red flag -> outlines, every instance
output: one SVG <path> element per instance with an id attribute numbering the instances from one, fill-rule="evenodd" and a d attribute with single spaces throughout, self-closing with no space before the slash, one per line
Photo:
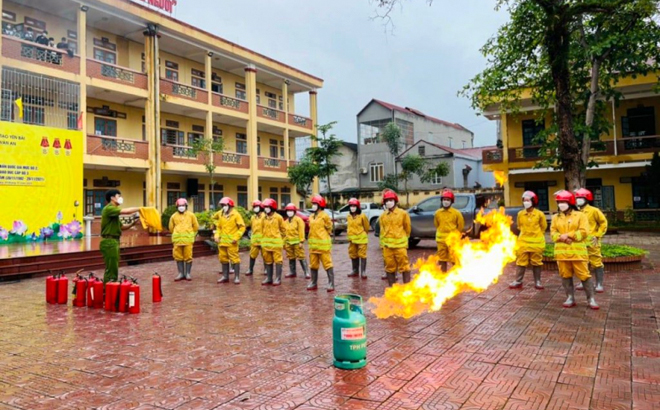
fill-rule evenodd
<path id="1" fill-rule="evenodd" d="M 82 130 L 83 126 L 83 112 L 81 111 L 77 119 L 77 128 L 78 130 Z"/>

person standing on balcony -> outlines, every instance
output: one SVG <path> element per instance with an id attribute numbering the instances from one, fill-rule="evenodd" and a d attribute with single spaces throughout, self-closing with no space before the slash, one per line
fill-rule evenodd
<path id="1" fill-rule="evenodd" d="M 173 257 L 177 264 L 178 274 L 174 280 L 179 281 L 184 279 L 188 281 L 192 281 L 191 271 L 193 260 L 193 246 L 199 227 L 197 219 L 193 212 L 188 211 L 188 201 L 184 198 L 178 198 L 175 204 L 178 212 L 172 215 L 169 222 L 169 230 L 172 234 L 173 252 Z"/>
<path id="2" fill-rule="evenodd" d="M 533 191 L 525 191 L 522 196 L 524 209 L 519 212 L 517 216 L 517 225 L 520 232 L 517 240 L 516 279 L 509 285 L 509 289 L 522 288 L 523 278 L 527 267 L 531 265 L 533 273 L 535 288 L 539 290 L 544 289 L 541 282 L 541 274 L 543 263 L 542 256 L 545 249 L 545 232 L 547 228 L 547 222 L 544 213 L 536 209 L 538 202 L 538 197 Z"/>
<path id="3" fill-rule="evenodd" d="M 449 234 L 455 232 L 462 233 L 464 228 L 464 219 L 461 213 L 452 207 L 456 197 L 450 189 L 444 189 L 441 195 L 441 208 L 437 210 L 434 216 L 434 224 L 436 228 L 437 255 L 440 262 L 441 271 L 448 272 L 448 262 L 455 263 L 454 256 L 450 254 L 450 251 L 446 241 Z"/>
<path id="4" fill-rule="evenodd" d="M 50 45 L 49 44 L 48 32 L 47 31 L 43 31 L 43 32 L 38 34 L 34 40 L 37 43 L 46 46 Z"/>
<path id="5" fill-rule="evenodd" d="M 265 286 L 269 285 L 276 286 L 281 285 L 283 257 L 282 252 L 284 245 L 284 239 L 286 236 L 286 230 L 283 218 L 276 212 L 277 208 L 277 203 L 274 199 L 266 198 L 262 203 L 265 215 L 263 222 L 263 235 L 261 244 L 263 257 L 266 268 L 267 276 L 261 284 Z M 275 269 L 275 279 L 272 278 Z"/>
<path id="6" fill-rule="evenodd" d="M 302 219 L 296 215 L 298 210 L 294 203 L 288 203 L 285 208 L 287 218 L 284 222 L 286 230 L 285 243 L 285 248 L 289 264 L 290 272 L 284 278 L 297 277 L 296 266 L 296 262 L 299 261 L 306 279 L 310 277 L 307 268 L 304 248 L 305 236 L 305 225 Z"/>
<path id="7" fill-rule="evenodd" d="M 367 279 L 366 270 L 368 239 L 368 234 L 370 227 L 367 217 L 362 213 L 360 201 L 356 198 L 350 198 L 348 202 L 350 213 L 348 217 L 348 222 L 347 233 L 349 244 L 348 253 L 352 263 L 352 270 L 348 277 L 357 277 L 358 275 L 363 279 Z"/>
<path id="8" fill-rule="evenodd" d="M 242 217 L 238 212 L 234 210 L 235 203 L 230 197 L 223 197 L 219 203 L 221 210 L 216 213 L 212 218 L 216 227 L 216 233 L 215 238 L 219 245 L 219 260 L 221 264 L 223 276 L 216 283 L 229 283 L 230 263 L 234 266 L 235 275 L 234 284 L 240 284 L 240 260 L 238 250 L 238 243 L 245 231 L 246 227 Z"/>
<path id="9" fill-rule="evenodd" d="M 120 259 L 119 244 L 122 231 L 129 229 L 137 223 L 137 217 L 129 225 L 122 225 L 119 219 L 120 215 L 130 215 L 138 213 L 140 209 L 136 207 L 121 209 L 119 208 L 123 203 L 123 198 L 120 191 L 116 189 L 112 189 L 105 192 L 105 197 L 107 204 L 102 210 L 101 233 L 102 239 L 99 246 L 104 259 L 105 269 L 103 282 L 118 281 L 119 257 Z"/>
<path id="10" fill-rule="evenodd" d="M 397 282 L 396 273 L 401 272 L 404 283 L 409 283 L 411 280 L 410 266 L 407 253 L 410 233 L 411 233 L 411 223 L 409 214 L 405 211 L 397 207 L 399 200 L 397 195 L 394 191 L 388 190 L 383 193 L 383 201 L 387 210 L 379 217 L 380 229 L 380 241 L 383 252 L 383 257 L 385 264 L 385 270 L 389 286 L 391 287 Z"/>
<path id="11" fill-rule="evenodd" d="M 321 263 L 328 274 L 328 283 L 327 292 L 334 292 L 334 276 L 333 263 L 331 254 L 332 246 L 332 239 L 331 234 L 333 225 L 330 217 L 324 210 L 327 204 L 325 199 L 320 195 L 314 195 L 311 200 L 312 206 L 312 213 L 309 218 L 309 233 L 308 237 L 310 258 L 311 282 L 307 286 L 307 291 L 318 290 L 318 273 Z"/>
<path id="12" fill-rule="evenodd" d="M 551 224 L 551 232 L 552 240 L 556 243 L 554 252 L 563 286 L 567 296 L 566 301 L 562 304 L 566 309 L 576 306 L 574 295 L 573 276 L 577 276 L 584 286 L 586 292 L 588 305 L 592 309 L 597 310 L 599 307 L 594 297 L 594 289 L 589 270 L 587 243 L 589 232 L 589 225 L 587 217 L 584 213 L 577 211 L 575 197 L 570 191 L 562 190 L 555 194 L 555 199 L 558 205 L 559 213 L 553 216 Z"/>
<path id="13" fill-rule="evenodd" d="M 255 200 L 252 204 L 252 209 L 254 214 L 251 218 L 251 246 L 249 256 L 250 258 L 248 271 L 246 272 L 246 276 L 251 276 L 254 272 L 254 267 L 257 257 L 262 253 L 261 242 L 263 234 L 263 230 L 262 226 L 264 217 L 262 205 L 261 201 Z"/>
<path id="14" fill-rule="evenodd" d="M 586 215 L 589 223 L 590 233 L 587 247 L 589 258 L 589 265 L 591 272 L 596 276 L 596 285 L 595 290 L 598 294 L 604 292 L 603 281 L 604 283 L 604 265 L 602 261 L 601 246 L 601 239 L 607 231 L 608 227 L 608 222 L 602 211 L 592 205 L 594 197 L 592 192 L 584 188 L 580 188 L 575 192 L 577 208 Z M 575 288 L 579 290 L 585 290 L 581 283 Z"/>

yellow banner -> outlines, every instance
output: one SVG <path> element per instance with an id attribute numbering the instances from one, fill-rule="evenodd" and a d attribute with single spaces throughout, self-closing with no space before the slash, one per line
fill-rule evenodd
<path id="1" fill-rule="evenodd" d="M 83 135 L 81 131 L 73 131 L 16 123 L 0 122 L 0 212 L 0 244 L 4 242 L 21 242 L 27 239 L 56 239 L 59 233 L 61 238 L 76 237 L 75 220 L 81 221 L 84 213 L 83 194 Z M 54 228 L 55 232 L 51 233 L 48 229 Z M 59 230 L 60 225 L 66 227 Z"/>

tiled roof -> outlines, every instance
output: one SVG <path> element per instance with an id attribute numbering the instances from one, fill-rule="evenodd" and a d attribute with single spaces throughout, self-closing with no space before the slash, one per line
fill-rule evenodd
<path id="1" fill-rule="evenodd" d="M 471 132 L 464 127 L 459 124 L 449 122 L 427 115 L 416 109 L 408 107 L 403 107 L 376 99 L 372 99 L 372 102 L 375 102 L 390 110 L 401 112 L 403 113 L 416 115 L 426 119 L 432 122 L 453 128 L 459 130 L 464 131 Z"/>

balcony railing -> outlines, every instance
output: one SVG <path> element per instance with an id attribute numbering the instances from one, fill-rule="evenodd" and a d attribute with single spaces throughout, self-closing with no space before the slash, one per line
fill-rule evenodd
<path id="1" fill-rule="evenodd" d="M 482 156 L 483 164 L 494 164 L 503 162 L 503 149 L 489 149 L 482 151 Z"/>
<path id="2" fill-rule="evenodd" d="M 313 128 L 312 120 L 309 118 L 293 114 L 289 114 L 288 117 L 288 121 L 289 125 L 292 125 L 312 130 Z"/>
<path id="3" fill-rule="evenodd" d="M 264 171 L 283 172 L 287 172 L 287 164 L 285 160 L 274 158 L 258 157 L 258 169 Z"/>
<path id="4" fill-rule="evenodd" d="M 259 105 L 257 107 L 257 116 L 260 117 L 283 123 L 287 122 L 286 121 L 285 113 L 282 111 L 268 107 Z"/>
<path id="5" fill-rule="evenodd" d="M 196 156 L 192 147 L 183 145 L 166 144 L 162 146 L 161 157 L 163 162 L 180 162 L 194 164 L 198 164 L 202 165 L 204 164 L 202 156 Z"/>
<path id="6" fill-rule="evenodd" d="M 87 135 L 87 154 L 114 157 L 148 160 L 148 143 L 143 141 L 124 139 L 109 136 Z"/>
<path id="7" fill-rule="evenodd" d="M 225 167 L 245 169 L 249 169 L 250 163 L 250 159 L 248 155 L 228 152 L 223 153 L 214 155 L 214 165 L 221 167 Z"/>
<path id="8" fill-rule="evenodd" d="M 214 106 L 226 108 L 248 114 L 248 102 L 246 101 L 234 98 L 217 93 L 212 93 L 212 102 Z"/>
<path id="9" fill-rule="evenodd" d="M 95 60 L 91 59 L 87 59 L 87 75 L 91 77 L 114 82 L 126 85 L 130 85 L 142 89 L 147 89 L 147 77 L 145 74 L 123 67 Z"/>
<path id="10" fill-rule="evenodd" d="M 206 104 L 208 96 L 207 91 L 203 89 L 179 83 L 169 80 L 160 78 L 160 93 L 182 98 Z"/>
<path id="11" fill-rule="evenodd" d="M 3 35 L 2 48 L 2 53 L 3 57 L 27 62 L 76 74 L 80 73 L 80 58 L 76 56 L 71 57 L 63 50 L 46 46 L 30 41 L 23 40 L 12 36 Z"/>
<path id="12" fill-rule="evenodd" d="M 617 146 L 618 154 L 652 153 L 660 151 L 660 136 L 654 135 L 656 136 L 630 137 L 624 137 L 623 139 L 617 140 Z"/>

